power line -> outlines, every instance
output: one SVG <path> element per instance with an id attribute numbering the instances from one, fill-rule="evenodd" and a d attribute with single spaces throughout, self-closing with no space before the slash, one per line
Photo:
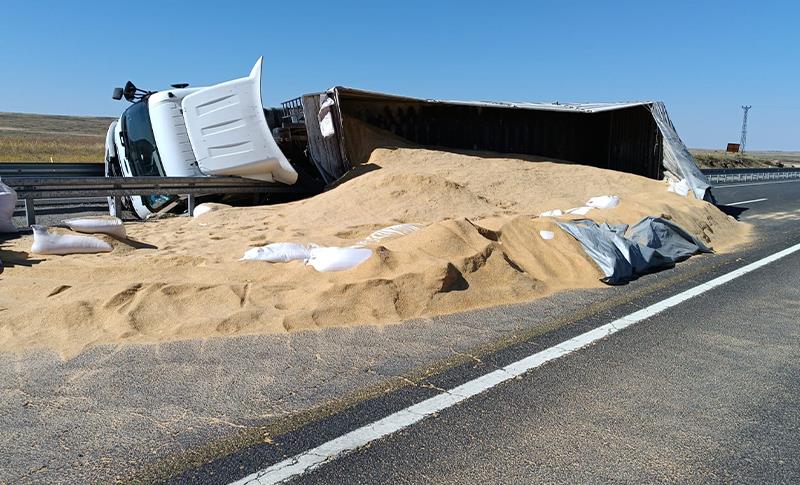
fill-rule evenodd
<path id="1" fill-rule="evenodd" d="M 743 109 L 743 118 L 741 131 L 740 148 L 740 153 L 744 154 L 745 150 L 747 131 L 747 127 L 748 113 L 752 106 L 750 105 L 744 105 L 740 107 Z"/>

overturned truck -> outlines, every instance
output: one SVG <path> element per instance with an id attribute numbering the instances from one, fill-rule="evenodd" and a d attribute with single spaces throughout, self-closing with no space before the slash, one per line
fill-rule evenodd
<path id="1" fill-rule="evenodd" d="M 161 91 L 143 91 L 129 82 L 124 89 L 115 90 L 115 99 L 125 98 L 133 103 L 109 128 L 106 143 L 106 175 L 117 176 L 239 176 L 282 185 L 281 200 L 286 196 L 285 185 L 298 187 L 298 196 L 325 189 L 363 160 L 367 142 L 361 137 L 363 125 L 382 130 L 416 145 L 446 149 L 533 155 L 636 174 L 655 179 L 669 178 L 685 182 L 697 198 L 712 199 L 708 183 L 677 134 L 662 102 L 602 103 L 521 103 L 452 101 L 414 98 L 341 87 L 305 95 L 286 102 L 279 108 L 263 108 L 261 98 L 261 58 L 247 77 L 208 87 L 191 87 L 182 83 Z M 174 196 L 129 197 L 122 202 L 141 218 L 167 207 L 176 207 Z"/>

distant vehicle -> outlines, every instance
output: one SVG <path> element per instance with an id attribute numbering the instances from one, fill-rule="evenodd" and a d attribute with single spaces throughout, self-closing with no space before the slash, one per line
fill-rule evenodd
<path id="1" fill-rule="evenodd" d="M 113 98 L 118 100 L 124 98 L 132 103 L 108 129 L 105 145 L 105 176 L 162 176 L 169 177 L 236 176 L 289 185 L 310 184 L 321 187 L 317 171 L 301 153 L 290 161 L 276 140 L 268 123 L 268 117 L 272 121 L 278 134 L 291 132 L 280 109 L 263 109 L 261 94 L 261 75 L 263 59 L 259 58 L 248 76 L 207 87 L 191 87 L 187 84 L 173 84 L 170 89 L 159 91 L 143 91 L 129 81 L 124 88 L 115 88 Z M 122 203 L 142 219 L 176 201 L 177 196 L 158 196 L 129 196 Z M 302 151 L 304 145 L 289 137 L 280 143 L 290 156 Z M 108 200 L 113 213 L 113 199 Z"/>

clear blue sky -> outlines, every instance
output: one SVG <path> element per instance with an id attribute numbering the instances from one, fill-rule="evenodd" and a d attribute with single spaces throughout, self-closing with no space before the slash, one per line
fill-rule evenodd
<path id="1" fill-rule="evenodd" d="M 748 148 L 800 150 L 800 2 L 679 1 L 655 2 L 549 1 L 427 1 L 392 2 L 302 1 L 203 2 L 19 1 L 4 3 L 0 20 L 0 111 L 93 115 L 118 115 L 127 103 L 111 101 L 111 89 L 130 79 L 143 88 L 160 89 L 175 81 L 203 85 L 246 75 L 259 55 L 265 56 L 263 102 L 270 106 L 301 94 L 341 85 L 423 97 L 476 100 L 551 101 L 608 101 L 658 99 L 665 101 L 680 134 L 691 147 L 720 147 L 739 138 L 742 104 L 752 104 Z"/>

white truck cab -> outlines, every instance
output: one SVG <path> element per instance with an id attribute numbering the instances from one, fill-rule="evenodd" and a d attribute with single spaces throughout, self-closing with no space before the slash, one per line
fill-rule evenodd
<path id="1" fill-rule="evenodd" d="M 268 126 L 261 100 L 261 75 L 263 58 L 259 58 L 248 76 L 207 87 L 188 87 L 184 84 L 173 85 L 173 89 L 154 92 L 139 90 L 129 81 L 124 90 L 118 87 L 113 95 L 115 99 L 125 98 L 133 103 L 109 128 L 106 139 L 106 175 L 131 177 L 146 176 L 180 177 L 207 176 L 236 176 L 291 185 L 298 181 L 298 173 L 278 146 Z M 175 196 L 130 196 L 126 201 L 139 217 L 144 218 L 174 200 Z"/>

